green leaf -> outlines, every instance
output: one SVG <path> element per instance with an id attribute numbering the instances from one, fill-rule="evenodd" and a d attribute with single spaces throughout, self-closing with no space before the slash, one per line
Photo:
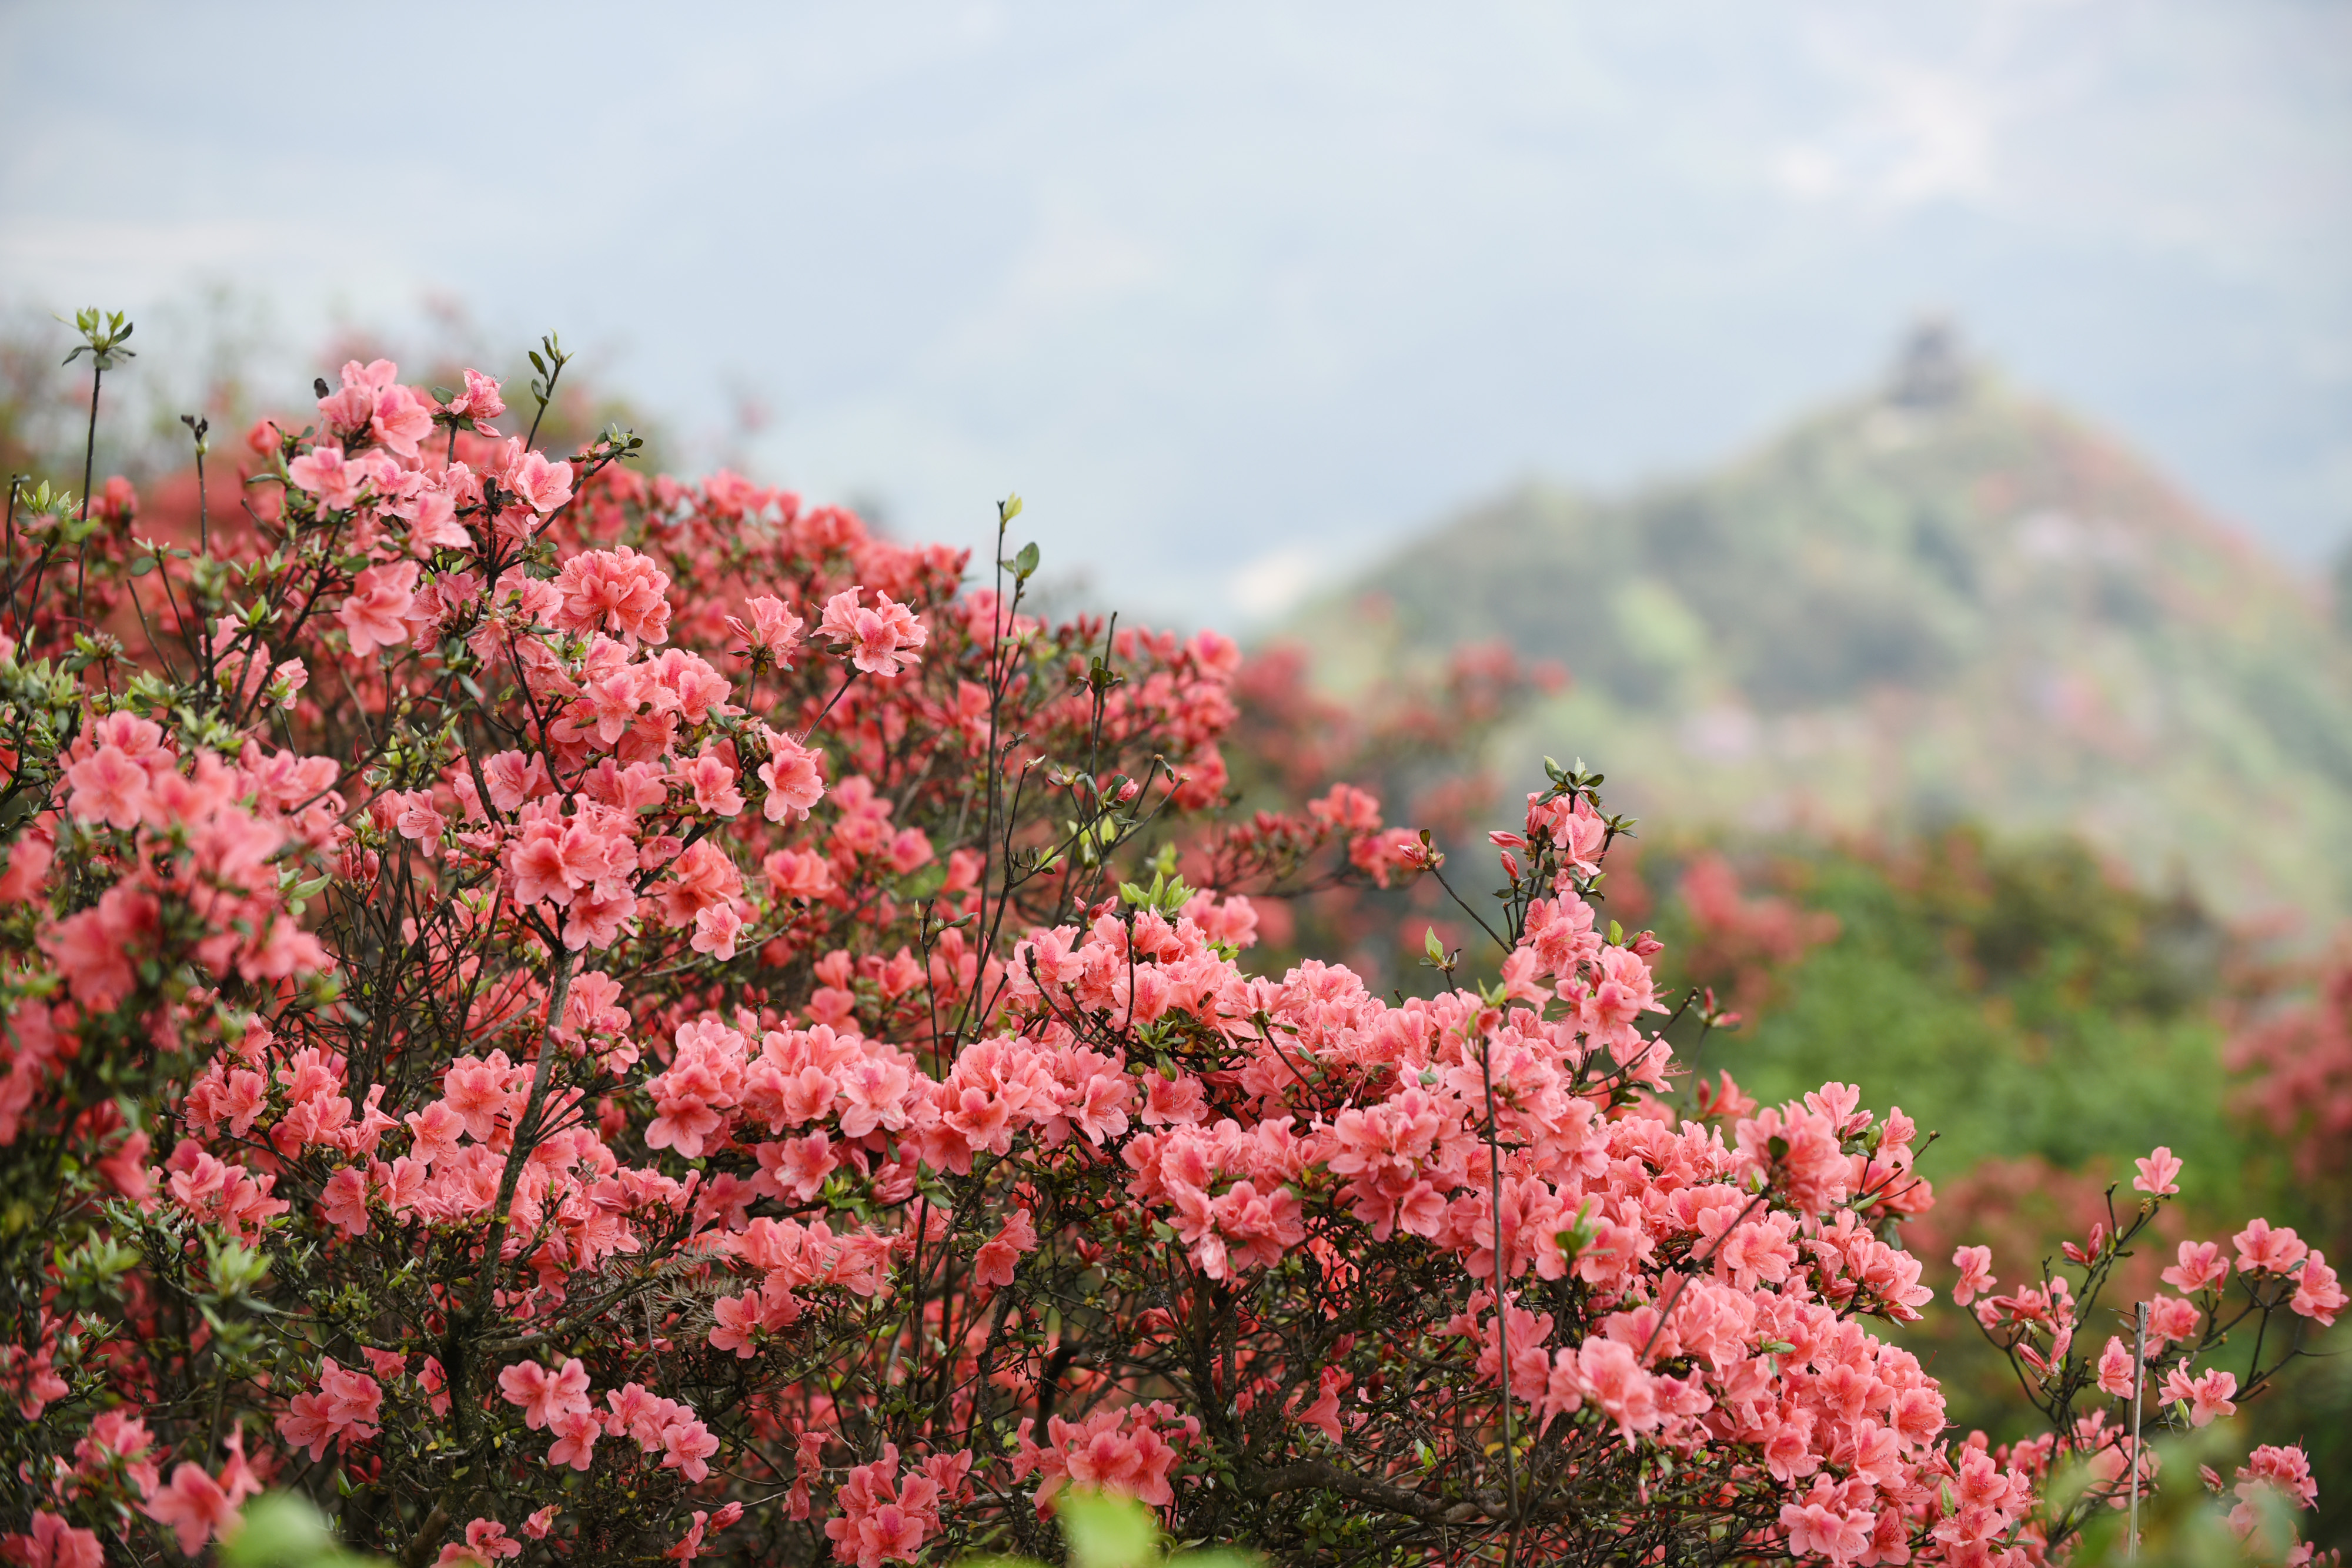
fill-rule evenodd
<path id="1" fill-rule="evenodd" d="M 1040 549 L 1036 542 L 1031 541 L 1024 546 L 1016 555 L 1013 564 L 1017 578 L 1024 581 L 1035 572 L 1040 561 Z"/>
<path id="2" fill-rule="evenodd" d="M 1143 1568 L 1159 1557 L 1160 1533 L 1149 1509 L 1132 1498 L 1080 1489 L 1064 1490 L 1058 1500 L 1057 1518 L 1068 1546 L 1072 1568 Z"/>
<path id="3" fill-rule="evenodd" d="M 1425 928 L 1424 952 L 1429 963 L 1442 967 L 1445 958 L 1445 950 L 1433 926 Z"/>
<path id="4" fill-rule="evenodd" d="M 269 1492 L 244 1506 L 242 1526 L 221 1542 L 216 1551 L 223 1568 L 362 1568 L 377 1561 L 347 1552 L 338 1542 L 327 1522 L 306 1499 L 289 1492 Z"/>

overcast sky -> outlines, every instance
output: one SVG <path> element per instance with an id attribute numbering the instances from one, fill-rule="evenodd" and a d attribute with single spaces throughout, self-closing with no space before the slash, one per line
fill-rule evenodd
<path id="1" fill-rule="evenodd" d="M 458 299 L 493 338 L 520 343 L 550 326 L 709 456 L 746 394 L 772 414 L 745 450 L 760 476 L 877 501 L 898 532 L 970 540 L 1005 489 L 1021 491 L 1051 563 L 1136 612 L 1246 623 L 1454 506 L 1529 474 L 1609 486 L 1710 461 L 1873 373 L 1906 319 L 1942 308 L 2011 372 L 2123 430 L 2221 511 L 2294 559 L 2315 561 L 2352 532 L 2352 6 L 2315 0 L 2039 0 L 2031 4 L 1197 5 L 476 5 L 465 9 L 78 4 L 0 5 L 0 301 L 159 309 L 221 280 L 266 303 L 280 342 L 307 348 L 335 318 L 403 330 L 430 293 Z M 172 353 L 168 311 L 142 337 L 145 366 Z"/>

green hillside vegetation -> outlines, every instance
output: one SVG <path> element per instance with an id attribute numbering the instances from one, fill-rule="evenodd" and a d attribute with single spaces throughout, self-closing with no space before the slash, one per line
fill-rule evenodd
<path id="1" fill-rule="evenodd" d="M 2155 886 L 2183 878 L 2230 915 L 2299 910 L 2315 935 L 2352 911 L 2352 645 L 2315 586 L 2306 588 L 2205 515 L 2113 437 L 1960 361 L 1946 338 L 1915 338 L 1885 388 L 1825 409 L 1717 472 L 1605 500 L 1537 483 L 1470 510 L 1405 548 L 1293 625 L 1317 653 L 1320 677 L 1339 691 L 1466 640 L 1503 637 L 1525 656 L 1560 659 L 1577 685 L 1522 725 L 1508 773 L 1530 772 L 1537 754 L 1580 755 L 1611 777 L 1612 802 L 1660 824 L 1902 831 L 1980 818 L 2013 831 L 2074 830 Z"/>
<path id="2" fill-rule="evenodd" d="M 2215 1009 L 2237 967 L 2230 937 L 2195 903 L 2116 885 L 2078 842 L 1990 842 L 1979 829 L 1952 829 L 1895 853 L 1785 841 L 1749 859 L 1759 891 L 1834 916 L 1834 936 L 1771 971 L 1769 993 L 1733 998 L 1757 1015 L 1747 1028 L 1709 1040 L 1701 1067 L 1728 1067 L 1748 1092 L 1769 1103 L 1798 1095 L 1833 1077 L 1858 1083 L 1868 1105 L 1899 1104 L 1938 1135 L 1929 1171 L 1939 1182 L 1990 1158 L 2037 1156 L 2065 1169 L 2100 1165 L 2127 1173 L 2158 1126 L 2189 1165 L 2188 1202 L 2218 1212 L 2276 1198 L 2278 1190 L 2245 1191 L 2247 1144 L 2216 1113 L 2227 1096 Z M 1665 977 L 1727 985 L 1728 976 L 1693 971 L 1676 955 L 1704 955 L 1706 946 L 1675 900 L 1659 911 Z M 1649 855 L 1644 875 L 1671 867 L 1672 857 Z"/>
<path id="3" fill-rule="evenodd" d="M 1728 1069 L 1745 1092 L 1769 1104 L 1836 1080 L 1858 1083 L 1866 1106 L 1898 1104 L 1935 1138 L 1918 1165 L 1939 1194 L 1934 1211 L 1905 1228 L 1940 1298 L 1904 1337 L 1942 1377 L 1958 1425 L 2020 1436 L 2011 1370 L 1947 1298 L 1951 1248 L 1962 1242 L 1993 1244 L 2002 1281 L 2014 1287 L 2064 1239 L 2080 1240 L 2110 1183 L 2129 1183 L 2134 1159 L 2162 1140 L 2185 1159 L 2180 1205 L 2126 1277 L 2147 1290 L 2179 1239 L 2224 1239 L 2249 1214 L 2262 1213 L 2341 1257 L 2351 1239 L 2328 1226 L 2341 1206 L 2294 1179 L 2284 1150 L 2228 1109 L 2233 1084 L 2223 1065 L 2221 1013 L 2250 973 L 2242 943 L 2190 900 L 2120 885 L 2078 842 L 1989 841 L 1980 830 L 1959 827 L 1890 851 L 1787 838 L 1738 855 L 1752 904 L 1773 900 L 1835 917 L 1834 933 L 1799 956 L 1751 972 L 1735 999 L 1754 1016 L 1736 1032 L 1710 1036 L 1697 1062 L 1703 1071 Z M 2315 1465 L 2340 1477 L 2352 1471 L 2352 1324 L 2315 1338 L 2319 1358 L 2297 1363 L 2274 1394 L 2246 1407 L 2244 1418 L 2262 1440 L 2306 1439 Z M 1742 986 L 1685 899 L 1668 895 L 1643 915 L 1666 940 L 1663 975 L 1676 982 Z M 1638 879 L 1663 893 L 1677 886 L 1686 856 L 1652 847 L 1641 856 Z M 2325 1497 L 2317 1540 L 2341 1540 L 2352 1528 L 2352 1497 L 2340 1483 Z"/>

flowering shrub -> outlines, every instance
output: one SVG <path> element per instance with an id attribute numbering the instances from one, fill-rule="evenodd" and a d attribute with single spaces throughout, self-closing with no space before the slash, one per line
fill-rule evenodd
<path id="1" fill-rule="evenodd" d="M 1655 944 L 1594 906 L 1617 822 L 1586 774 L 1556 768 L 1495 841 L 1506 888 L 1481 909 L 1490 961 L 1427 940 L 1432 994 L 1382 998 L 1326 962 L 1253 973 L 1257 893 L 1320 854 L 1359 880 L 1441 875 L 1437 852 L 1344 783 L 1291 812 L 1221 824 L 1234 647 L 1024 612 L 1034 546 L 965 587 L 961 556 L 875 538 L 853 517 L 720 474 L 697 486 L 634 475 L 617 433 L 559 460 L 498 429 L 501 388 L 415 389 L 384 361 L 348 364 L 306 422 L 257 427 L 243 513 L 149 538 L 128 494 L 92 525 L 54 493 L 11 491 L 0 693 L 5 1218 L 5 1552 L 26 1564 L 169 1560 L 233 1536 L 257 1490 L 298 1488 L 331 1511 L 341 1539 L 412 1568 L 725 1555 L 765 1562 L 944 1560 L 976 1545 L 1050 1551 L 1055 1498 L 1074 1485 L 1138 1497 L 1180 1538 L 1240 1541 L 1288 1558 L 2028 1563 L 2046 1559 L 2129 1490 L 2126 1378 L 2091 1304 L 2177 1172 L 2164 1150 L 2144 1164 L 2139 1201 L 2069 1253 L 2074 1265 L 1994 1297 L 1990 1260 L 1964 1251 L 1959 1277 L 2051 1423 L 2045 1438 L 2000 1449 L 1949 1433 L 1936 1380 L 1874 1325 L 1912 1319 L 1932 1293 L 1898 1227 L 1930 1203 L 1909 1119 L 1836 1082 L 1775 1107 L 1679 1074 L 1656 988 Z M 2184 1249 L 2152 1312 L 2147 1420 L 2203 1426 L 2251 1396 L 2344 1301 L 2323 1256 L 2257 1219 L 2223 1252 Z M 2263 1449 L 2237 1479 L 2308 1502 L 2299 1452 Z M 2261 1327 L 2245 1383 L 2212 1364 L 2222 1333 Z M 2063 1458 L 2088 1465 L 2088 1490 L 2044 1490 Z"/>
<path id="2" fill-rule="evenodd" d="M 1457 946 L 1470 929 L 1435 877 L 1392 874 L 1379 854 L 1417 842 L 1423 831 L 1441 851 L 1482 844 L 1503 791 L 1501 779 L 1480 763 L 1496 730 L 1524 711 L 1532 697 L 1563 687 L 1567 676 L 1554 665 L 1523 664 L 1499 643 L 1459 648 L 1437 669 L 1408 666 L 1338 703 L 1312 685 L 1307 650 L 1296 643 L 1277 643 L 1246 656 L 1232 680 L 1235 713 L 1221 746 L 1231 766 L 1232 813 L 1250 814 L 1216 841 L 1223 848 L 1248 844 L 1261 829 L 1270 848 L 1295 851 L 1276 865 L 1284 875 L 1255 879 L 1260 961 L 1343 957 L 1372 991 L 1385 992 L 1410 977 L 1420 956 L 1423 934 L 1433 925 Z M 1286 823 L 1322 821 L 1363 799 L 1404 803 L 1415 832 L 1336 843 L 1283 842 Z M 1184 863 L 1192 881 L 1218 883 L 1222 868 L 1196 854 Z"/>
<path id="3" fill-rule="evenodd" d="M 2352 954 L 2339 953 L 2319 967 L 2314 995 L 2298 1005 L 2249 1024 L 2231 1043 L 2231 1064 L 2251 1075 L 2243 1094 L 2247 1106 L 2272 1132 L 2289 1144 L 2295 1176 L 2307 1182 L 2325 1183 L 2340 1190 L 2352 1142 Z"/>

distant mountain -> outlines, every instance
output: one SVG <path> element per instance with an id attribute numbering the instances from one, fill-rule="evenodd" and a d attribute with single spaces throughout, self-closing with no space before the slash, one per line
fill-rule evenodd
<path id="1" fill-rule="evenodd" d="M 1578 756 L 1609 775 L 1614 799 L 1666 826 L 1897 828 L 1968 816 L 2014 831 L 2072 827 L 2155 883 L 2184 878 L 2223 909 L 2243 915 L 2293 907 L 2322 928 L 2352 912 L 2352 643 L 2323 598 L 2200 510 L 2117 439 L 1971 365 L 1945 329 L 1915 333 L 1881 388 L 1823 410 L 1720 470 L 1611 500 L 1533 484 L 1446 521 L 1294 622 L 1328 682 L 1343 690 L 1388 662 L 1492 637 L 1569 665 L 1577 684 L 1514 735 L 1515 752 Z"/>

